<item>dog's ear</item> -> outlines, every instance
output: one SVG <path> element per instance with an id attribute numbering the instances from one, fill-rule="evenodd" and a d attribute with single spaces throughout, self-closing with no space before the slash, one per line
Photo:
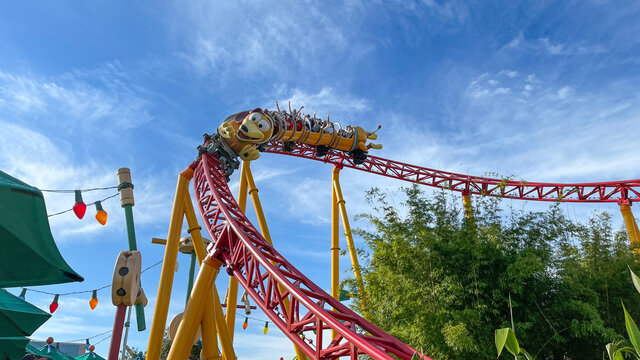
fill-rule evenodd
<path id="1" fill-rule="evenodd" d="M 262 109 L 260 108 L 256 108 L 250 112 L 257 112 L 264 113 Z"/>
<path id="2" fill-rule="evenodd" d="M 235 121 L 239 123 L 242 123 L 246 116 L 247 116 L 252 112 L 250 111 L 242 111 L 244 112 L 237 113 L 234 120 Z"/>

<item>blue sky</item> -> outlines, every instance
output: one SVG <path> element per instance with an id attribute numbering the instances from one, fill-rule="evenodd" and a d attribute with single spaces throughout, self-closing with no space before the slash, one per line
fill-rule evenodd
<path id="1" fill-rule="evenodd" d="M 640 3 L 619 1 L 508 2 L 418 1 L 350 1 L 331 3 L 303 1 L 255 2 L 192 1 L 92 2 L 52 1 L 0 2 L 0 169 L 42 189 L 66 189 L 116 185 L 116 168 L 130 167 L 135 185 L 137 237 L 145 268 L 162 258 L 163 247 L 149 243 L 152 237 L 166 237 L 177 174 L 194 159 L 204 132 L 212 133 L 228 114 L 257 107 L 274 108 L 276 100 L 323 114 L 330 113 L 333 120 L 372 129 L 381 124 L 379 138 L 385 148 L 375 155 L 428 167 L 479 175 L 493 172 L 529 181 L 585 182 L 639 178 L 640 100 Z M 265 153 L 253 166 L 275 245 L 289 260 L 325 289 L 329 289 L 329 206 L 330 166 Z M 65 259 L 86 279 L 84 283 L 39 287 L 46 292 L 86 291 L 110 283 L 116 254 L 127 246 L 123 214 L 116 200 L 104 204 L 110 216 L 106 227 L 96 224 L 91 208 L 83 221 L 69 213 L 51 219 L 52 232 Z M 59 310 L 33 337 L 43 339 L 51 335 L 60 341 L 89 337 L 111 329 L 115 309 L 103 289 L 97 310 L 89 310 L 88 295 L 61 297 Z M 293 348 L 273 329 L 265 336 L 260 323 L 252 322 L 246 331 L 238 330 L 236 349 L 240 359 L 293 358 Z M 367 211 L 363 193 L 372 185 L 393 190 L 404 184 L 344 170 L 342 181 L 350 215 Z M 170 311 L 172 317 L 184 307 L 188 258 L 181 258 Z M 158 267 L 143 274 L 143 286 L 152 303 L 145 309 L 149 326 L 160 272 Z M 594 208 L 617 213 L 617 206 L 566 205 L 569 216 L 584 220 Z M 70 195 L 46 194 L 49 213 L 68 209 L 74 200 Z M 129 343 L 145 349 L 149 332 L 131 331 Z M 27 300 L 46 309 L 52 297 L 31 292 Z M 537 204 L 509 201 L 504 204 L 529 210 L 545 208 Z M 108 192 L 86 194 L 87 203 L 112 194 Z M 108 340 L 97 345 L 97 353 L 107 356 Z M 342 269 L 348 270 L 348 257 L 342 257 Z M 614 216 L 616 227 L 623 225 L 620 216 Z M 230 185 L 237 190 L 237 174 Z M 267 319 L 257 312 L 252 317 Z"/>

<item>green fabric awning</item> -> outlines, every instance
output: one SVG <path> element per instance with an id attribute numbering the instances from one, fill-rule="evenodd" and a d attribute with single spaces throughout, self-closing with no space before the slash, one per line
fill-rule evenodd
<path id="1" fill-rule="evenodd" d="M 0 335 L 7 337 L 29 336 L 45 322 L 49 319 L 51 315 L 43 311 L 31 304 L 11 294 L 4 289 L 0 289 Z"/>
<path id="2" fill-rule="evenodd" d="M 4 249 L 0 266 L 0 288 L 11 287 L 53 284 L 85 280 L 72 269 L 62 257 L 55 243 L 50 230 L 43 194 L 36 188 L 31 186 L 0 171 L 0 249 Z"/>
<path id="3" fill-rule="evenodd" d="M 25 348 L 29 341 L 29 339 L 22 337 L 0 337 L 0 360 L 12 360 L 21 359 L 26 353 Z"/>
<path id="4" fill-rule="evenodd" d="M 42 352 L 44 351 L 38 349 L 29 343 L 29 344 L 26 345 L 26 353 L 35 355 L 39 357 L 40 358 L 45 357 L 47 356 L 46 352 Z"/>
<path id="5" fill-rule="evenodd" d="M 39 350 L 41 354 L 43 354 L 47 357 L 52 359 L 53 360 L 75 360 L 75 358 L 62 352 L 52 345 L 46 345 L 41 349 Z"/>
<path id="6" fill-rule="evenodd" d="M 104 358 L 98 355 L 93 352 L 88 352 L 84 354 L 76 357 L 74 358 L 77 360 L 105 360 Z"/>

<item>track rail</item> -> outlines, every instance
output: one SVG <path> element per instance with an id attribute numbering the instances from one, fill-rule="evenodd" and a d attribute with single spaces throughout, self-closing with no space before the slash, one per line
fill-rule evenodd
<path id="1" fill-rule="evenodd" d="M 291 152 L 283 151 L 283 144 L 279 142 L 271 142 L 263 147 L 265 152 L 294 156 L 319 161 L 414 183 L 460 192 L 466 195 L 473 194 L 523 200 L 544 201 L 579 202 L 608 202 L 629 203 L 640 200 L 640 179 L 621 181 L 585 183 L 549 183 L 518 181 L 465 175 L 422 167 L 368 155 L 362 164 L 355 164 L 353 158 L 339 151 L 331 150 L 323 157 L 317 157 L 315 146 L 297 143 Z"/>
<path id="2" fill-rule="evenodd" d="M 402 359 L 410 359 L 416 350 L 401 342 L 364 319 L 317 286 L 293 266 L 267 242 L 249 221 L 237 204 L 227 185 L 222 167 L 215 154 L 203 154 L 195 170 L 193 181 L 196 201 L 205 226 L 227 268 L 227 272 L 233 275 L 270 320 L 311 359 L 334 359 L 347 356 L 355 360 L 359 354 L 366 354 L 376 359 L 392 360 L 394 355 Z M 335 338 L 323 341 L 330 334 L 325 330 L 334 330 L 338 333 Z M 289 306 L 285 308 L 285 298 L 289 298 Z"/>

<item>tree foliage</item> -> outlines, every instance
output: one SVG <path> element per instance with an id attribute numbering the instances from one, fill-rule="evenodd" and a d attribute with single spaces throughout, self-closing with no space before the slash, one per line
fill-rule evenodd
<path id="1" fill-rule="evenodd" d="M 605 344 L 620 339 L 625 332 L 621 299 L 630 311 L 640 312 L 638 302 L 633 300 L 634 290 L 628 286 L 627 264 L 637 270 L 625 231 L 613 231 L 611 216 L 606 213 L 594 213 L 586 224 L 573 222 L 564 215 L 560 204 L 552 204 L 546 212 L 504 211 L 496 198 L 479 197 L 475 199 L 473 220 L 466 218 L 457 198 L 441 193 L 429 196 L 415 186 L 404 189 L 405 199 L 401 206 L 392 206 L 386 194 L 374 188 L 366 195 L 373 213 L 358 216 L 367 220 L 369 227 L 355 231 L 369 247 L 364 253 L 363 274 L 370 320 L 412 346 L 437 359 L 495 359 L 494 330 L 510 327 L 507 299 L 511 294 L 517 338 L 525 344 L 534 357 L 544 359 L 602 359 Z M 355 293 L 355 284 L 347 279 L 347 284 Z M 355 298 L 353 308 L 358 308 L 360 299 Z"/>

